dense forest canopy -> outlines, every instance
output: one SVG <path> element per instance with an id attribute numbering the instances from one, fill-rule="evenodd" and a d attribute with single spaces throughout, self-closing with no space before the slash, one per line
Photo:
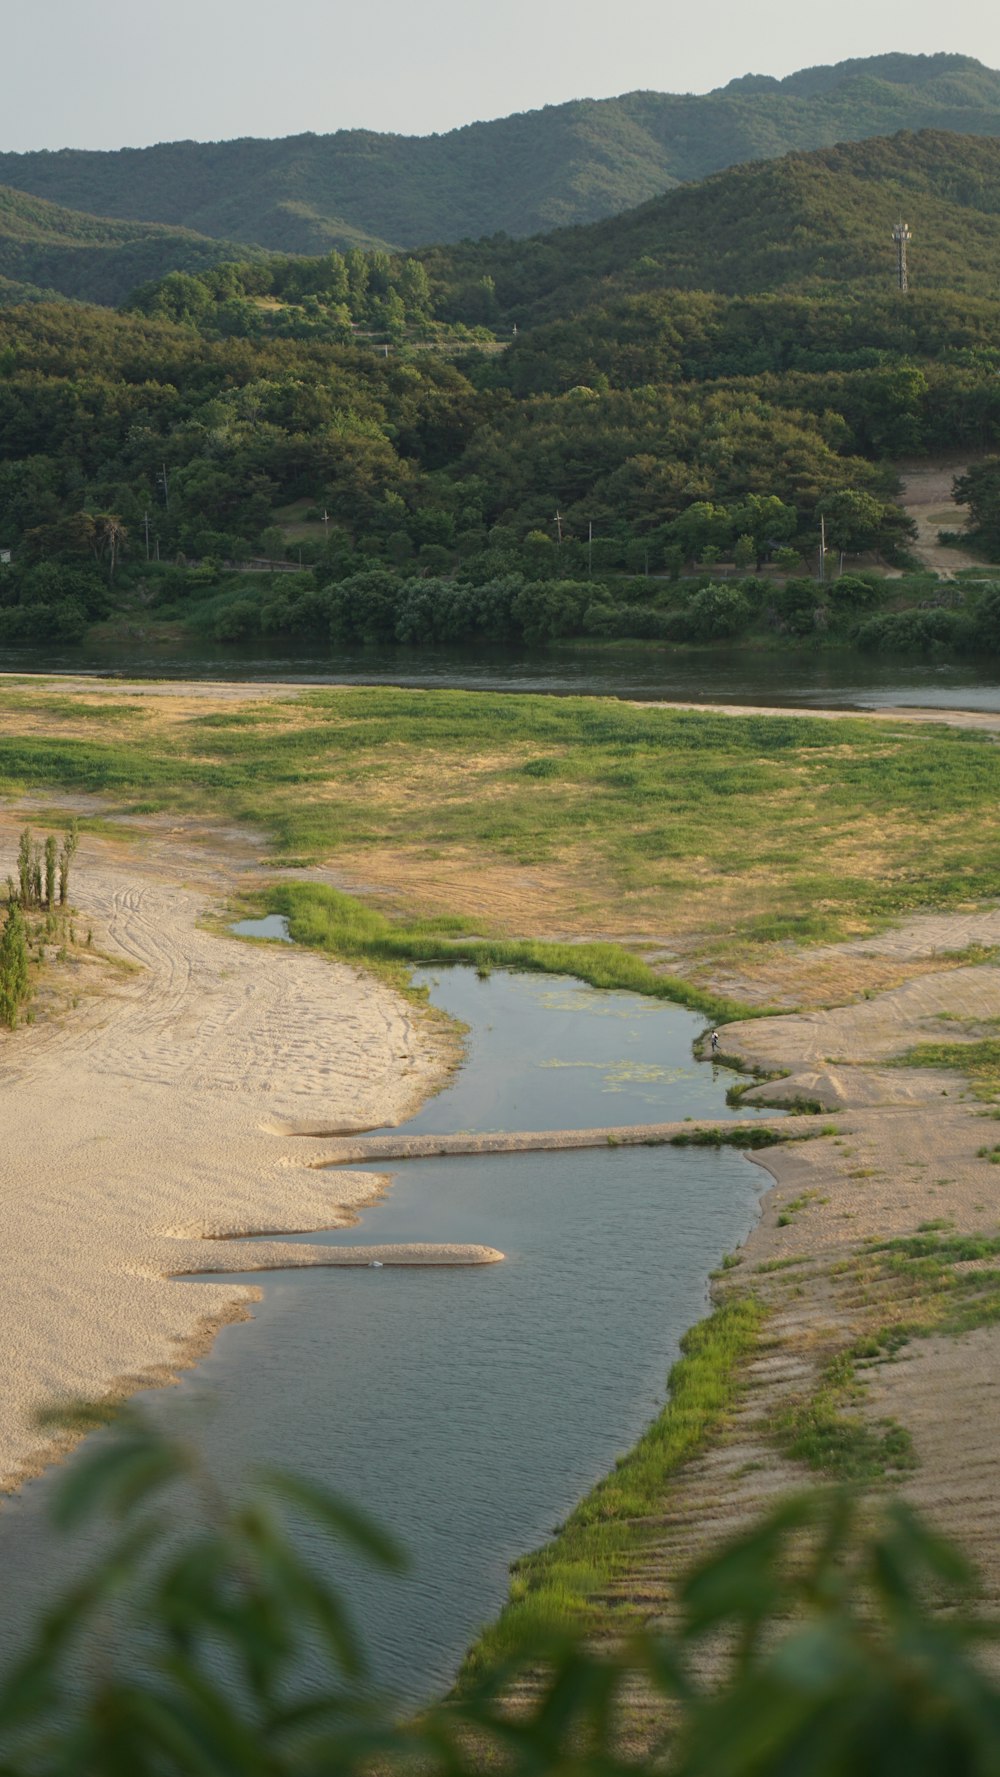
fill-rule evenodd
<path id="1" fill-rule="evenodd" d="M 43 301 L 0 312 L 0 546 L 15 553 L 0 581 L 0 635 L 78 634 L 135 586 L 146 610 L 184 620 L 196 609 L 222 640 L 259 629 L 304 629 L 352 640 L 621 634 L 710 641 L 762 624 L 794 636 L 884 622 L 871 608 L 889 596 L 856 570 L 906 562 L 911 525 L 896 503 L 898 458 L 946 452 L 966 461 L 995 449 L 1000 423 L 1000 301 L 985 268 L 998 255 L 1000 143 L 925 133 L 732 170 L 617 219 L 523 243 L 489 241 L 404 255 L 377 250 L 232 262 L 143 284 L 125 312 Z M 890 222 L 902 200 L 914 227 L 914 287 L 905 297 L 892 287 Z M 707 279 L 729 252 L 743 266 L 739 291 L 683 287 L 676 265 Z M 997 488 L 987 475 L 969 505 L 980 540 L 994 547 Z M 820 522 L 846 576 L 842 596 L 815 587 Z M 920 637 L 937 645 L 965 617 L 946 609 L 921 619 Z M 855 224 L 866 229 L 851 278 L 838 248 Z M 925 232 L 935 203 L 950 217 L 946 244 Z M 281 562 L 281 586 L 259 566 Z"/>
<path id="2" fill-rule="evenodd" d="M 808 69 L 779 81 L 754 74 L 703 96 L 638 92 L 605 101 L 581 100 L 427 137 L 409 138 L 357 130 L 271 141 L 255 139 L 206 144 L 183 142 L 109 152 L 73 150 L 0 155 L 0 183 L 99 216 L 159 223 L 288 252 L 318 254 L 332 247 L 401 248 L 503 232 L 517 236 L 614 215 L 677 185 L 731 165 L 898 131 L 929 128 L 986 136 L 1000 132 L 1000 74 L 961 55 L 907 56 L 896 53 Z"/>

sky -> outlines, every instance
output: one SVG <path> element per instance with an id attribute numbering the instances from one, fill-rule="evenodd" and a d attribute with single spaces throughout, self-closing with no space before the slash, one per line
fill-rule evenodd
<path id="1" fill-rule="evenodd" d="M 896 50 L 914 53 L 959 52 L 1000 67 L 1000 8 L 990 0 L 909 0 L 843 0 L 827 9 L 797 0 L 703 0 L 495 0 L 279 0 L 6 0 L 0 146 L 5 151 L 61 147 L 114 148 L 177 139 L 217 140 L 249 135 L 270 137 L 354 127 L 421 135 L 578 97 L 604 97 L 640 88 L 679 92 L 705 92 L 749 71 L 781 76 L 802 67 Z"/>

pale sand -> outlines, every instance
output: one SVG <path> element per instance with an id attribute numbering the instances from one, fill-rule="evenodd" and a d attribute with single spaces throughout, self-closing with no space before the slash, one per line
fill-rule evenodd
<path id="1" fill-rule="evenodd" d="M 958 1072 L 886 1067 L 884 1063 L 923 1041 L 959 1042 L 995 1033 L 1000 1014 L 1000 968 L 987 961 L 977 966 L 959 964 L 847 1007 L 730 1025 L 722 1033 L 724 1049 L 764 1068 L 788 1067 L 792 1076 L 762 1094 L 807 1093 L 838 1109 L 836 1134 L 752 1155 L 776 1180 L 733 1278 L 751 1280 L 773 1307 L 766 1348 L 753 1368 L 752 1389 L 724 1448 L 701 1459 L 686 1480 L 669 1556 L 674 1571 L 721 1531 L 751 1522 L 775 1491 L 803 1484 L 804 1472 L 780 1458 L 764 1432 L 784 1407 L 809 1393 L 829 1357 L 869 1326 L 874 1309 L 840 1269 L 868 1240 L 915 1233 L 924 1223 L 944 1223 L 961 1233 L 1000 1233 L 1000 1169 L 980 1152 L 997 1141 L 997 1124 Z M 901 1482 L 903 1492 L 972 1555 L 983 1576 L 985 1603 L 1000 1611 L 1000 1417 L 997 1413 L 1000 1327 L 985 1326 L 958 1338 L 917 1339 L 891 1361 L 864 1373 L 869 1393 L 864 1409 L 875 1420 L 893 1418 L 910 1430 L 919 1466 Z M 996 944 L 1000 931 L 998 910 L 919 917 L 859 947 L 913 958 L 975 942 Z M 801 1256 L 806 1268 L 771 1274 L 773 1261 Z"/>
<path id="2" fill-rule="evenodd" d="M 764 1096 L 807 1091 L 837 1107 L 836 1126 L 825 1133 L 826 1117 L 813 1118 L 815 1138 L 751 1154 L 773 1179 L 760 1220 L 739 1253 L 736 1267 L 715 1279 L 716 1299 L 751 1287 L 769 1311 L 760 1344 L 743 1372 L 741 1393 L 716 1435 L 670 1480 L 656 1509 L 644 1518 L 641 1550 L 598 1599 L 668 1626 L 677 1619 L 680 1576 L 729 1536 L 747 1532 L 782 1497 L 822 1478 L 783 1454 L 774 1431 L 782 1415 L 810 1398 L 833 1357 L 894 1314 L 857 1279 L 855 1266 L 868 1240 L 911 1234 L 928 1222 L 970 1233 L 1000 1233 L 1000 1170 L 978 1152 L 997 1140 L 997 1126 L 958 1072 L 886 1067 L 886 1062 L 922 1040 L 967 1040 L 1000 1016 L 1000 968 L 959 963 L 881 995 L 827 1011 L 735 1023 L 721 1030 L 723 1051 L 764 1068 L 789 1067 L 794 1077 L 759 1089 Z M 907 1497 L 971 1554 L 983 1577 L 983 1604 L 1000 1613 L 1000 1326 L 985 1326 L 959 1338 L 916 1339 L 889 1362 L 861 1372 L 868 1394 L 845 1410 L 900 1422 L 912 1435 L 918 1466 L 897 1483 Z M 892 953 L 908 961 L 997 939 L 997 910 L 916 917 L 877 938 L 829 950 Z M 631 1698 L 631 1729 L 638 1747 L 662 1733 L 663 1709 L 638 1690 Z M 621 1622 L 613 1608 L 601 1618 L 600 1635 L 616 1642 Z M 702 1678 L 722 1671 L 711 1648 Z M 905 1323 L 911 1310 L 904 1297 L 897 1310 Z"/>
<path id="3" fill-rule="evenodd" d="M 67 1399 L 97 1400 L 168 1378 L 203 1351 L 219 1324 L 242 1316 L 259 1292 L 245 1285 L 174 1281 L 174 1273 L 325 1264 L 476 1264 L 502 1257 L 491 1248 L 467 1246 L 336 1248 L 241 1240 L 249 1234 L 305 1231 L 344 1224 L 382 1193 L 386 1181 L 360 1174 L 317 1172 L 304 1164 L 303 1147 L 273 1131 L 306 1120 L 353 1131 L 398 1123 L 442 1080 L 454 1058 L 448 1040 L 397 994 L 367 975 L 289 946 L 248 944 L 198 928 L 199 921 L 227 888 L 216 858 L 187 846 L 182 832 L 146 839 L 140 850 L 84 837 L 71 895 L 99 948 L 136 966 L 61 1018 L 0 1035 L 0 1483 L 9 1487 L 37 1469 L 53 1448 L 32 1422 L 38 1410 Z M 20 819 L 7 815 L 0 826 L 0 878 L 11 867 Z"/>

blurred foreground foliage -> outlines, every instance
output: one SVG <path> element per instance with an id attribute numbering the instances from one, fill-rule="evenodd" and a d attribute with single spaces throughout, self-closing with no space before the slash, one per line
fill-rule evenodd
<path id="1" fill-rule="evenodd" d="M 45 1616 L 0 1686 L 0 1772 L 5 1777 L 278 1777 L 407 1770 L 460 1776 L 484 1770 L 605 1777 L 648 1769 L 679 1777 L 847 1777 L 974 1777 L 1000 1771 L 1000 1691 L 981 1655 L 997 1640 L 997 1627 L 974 1611 L 974 1578 L 962 1557 L 899 1502 L 865 1507 L 848 1493 L 815 1491 L 788 1499 L 753 1529 L 714 1554 L 682 1584 L 678 1621 L 668 1635 L 638 1631 L 614 1651 L 595 1651 L 557 1625 L 532 1635 L 510 1660 L 459 1694 L 408 1718 L 371 1688 L 362 1647 L 338 1592 L 302 1561 L 288 1519 L 309 1519 L 345 1551 L 385 1568 L 404 1565 L 392 1541 L 347 1503 L 290 1475 L 261 1474 L 251 1495 L 232 1505 L 222 1500 L 191 1454 L 129 1410 L 73 1464 L 57 1490 L 53 1516 L 65 1532 L 102 1517 L 113 1525 L 112 1543 Z M 194 1493 L 194 1511 L 178 1514 L 178 1487 Z M 323 1677 L 303 1682 L 320 1656 Z"/>

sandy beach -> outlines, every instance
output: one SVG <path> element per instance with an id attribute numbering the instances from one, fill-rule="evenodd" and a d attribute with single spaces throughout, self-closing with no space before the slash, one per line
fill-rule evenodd
<path id="1" fill-rule="evenodd" d="M 287 946 L 251 944 L 206 930 L 200 923 L 252 869 L 253 849 L 244 835 L 226 835 L 225 857 L 152 823 L 138 844 L 85 837 L 73 885 L 73 899 L 109 963 L 98 990 L 58 1017 L 24 1028 L 0 1043 L 0 1263 L 0 1485 L 10 1488 L 43 1464 L 53 1445 L 32 1423 L 37 1410 L 68 1399 L 100 1400 L 173 1375 L 203 1352 L 218 1326 L 245 1313 L 257 1292 L 247 1286 L 176 1281 L 177 1273 L 339 1263 L 481 1263 L 501 1256 L 481 1246 L 330 1249 L 282 1243 L 278 1235 L 340 1225 L 381 1192 L 380 1181 L 362 1173 L 312 1171 L 287 1130 L 311 1121 L 350 1131 L 399 1123 L 436 1087 L 452 1065 L 454 1049 L 439 1028 L 375 978 Z M 6 809 L 0 824 L 0 877 L 12 867 L 19 827 L 38 812 Z"/>

